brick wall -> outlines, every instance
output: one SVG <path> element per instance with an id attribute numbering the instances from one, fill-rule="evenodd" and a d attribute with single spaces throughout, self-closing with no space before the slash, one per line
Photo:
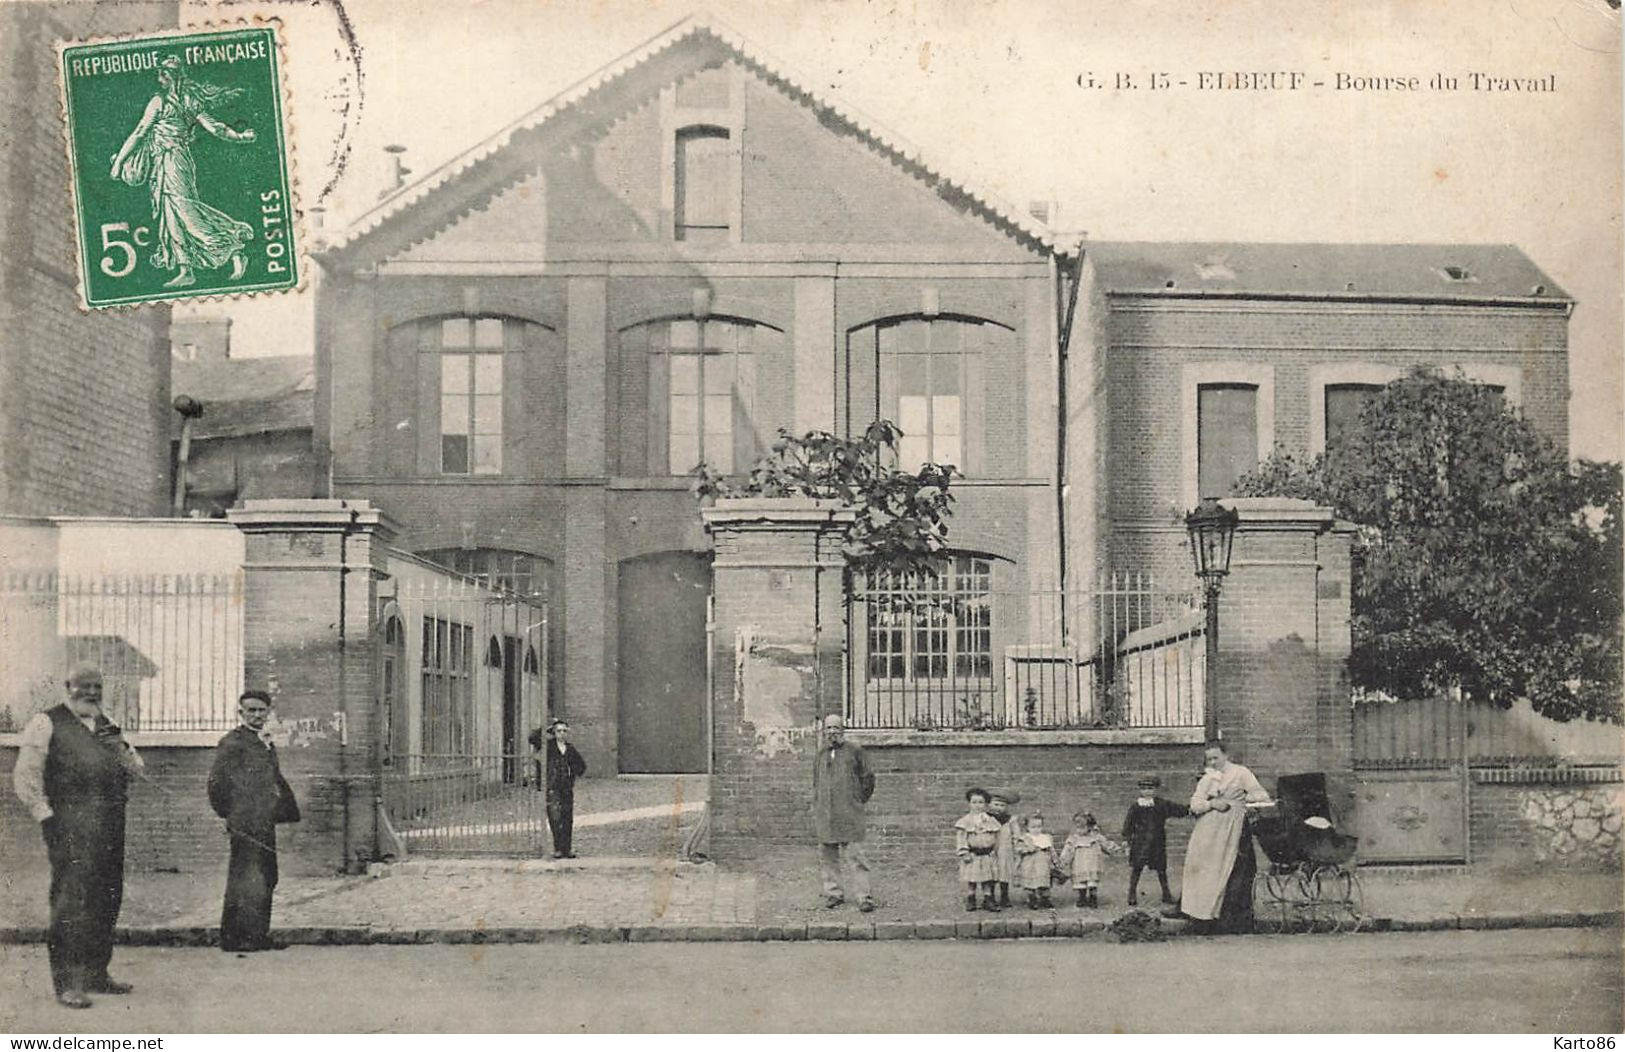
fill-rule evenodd
<path id="1" fill-rule="evenodd" d="M 136 3 L 113 5 L 53 4 L 4 5 L 0 20 L 6 58 L 0 107 L 0 138 L 9 144 L 0 165 L 5 204 L 0 209 L 0 235 L 7 247 L 0 300 L 0 514 L 151 515 L 165 511 L 169 484 L 169 308 L 161 306 L 84 313 L 78 309 L 76 249 L 55 66 L 55 42 L 65 39 L 175 26 L 174 3 Z"/>

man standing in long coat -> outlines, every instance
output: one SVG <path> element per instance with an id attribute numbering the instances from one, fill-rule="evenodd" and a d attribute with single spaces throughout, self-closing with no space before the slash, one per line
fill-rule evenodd
<path id="1" fill-rule="evenodd" d="M 298 804 L 280 770 L 275 748 L 264 734 L 272 705 L 267 693 L 249 689 L 238 699 L 241 724 L 223 737 L 218 744 L 207 785 L 208 798 L 214 811 L 225 820 L 231 848 L 220 930 L 220 944 L 223 951 L 245 953 L 279 948 L 269 936 L 273 894 L 278 881 L 276 824 L 300 820 Z"/>
<path id="2" fill-rule="evenodd" d="M 79 1010 L 92 1005 L 87 993 L 127 994 L 131 987 L 108 976 L 114 930 L 123 895 L 126 802 L 130 777 L 142 767 L 142 760 L 101 710 L 103 678 L 98 668 L 83 664 L 74 666 L 66 679 L 67 701 L 33 716 L 23 728 L 13 779 L 16 794 L 40 824 L 51 869 L 48 956 L 58 1002 Z"/>
<path id="3" fill-rule="evenodd" d="M 823 722 L 823 739 L 815 759 L 813 774 L 813 819 L 820 852 L 820 865 L 825 907 L 833 908 L 843 904 L 842 869 L 843 861 L 852 867 L 851 888 L 862 912 L 871 912 L 875 907 L 870 888 L 869 863 L 861 845 L 866 833 L 865 806 L 874 792 L 875 780 L 861 747 L 845 741 L 845 721 L 840 715 L 829 715 Z"/>

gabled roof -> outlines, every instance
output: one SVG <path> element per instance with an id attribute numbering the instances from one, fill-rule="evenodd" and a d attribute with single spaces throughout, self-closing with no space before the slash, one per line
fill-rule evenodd
<path id="1" fill-rule="evenodd" d="M 1333 298 L 1347 300 L 1419 300 L 1445 302 L 1516 301 L 1557 306 L 1571 302 L 1569 296 L 1515 246 L 1490 244 L 1363 244 L 1180 242 L 1088 242 L 1084 246 L 1106 294 L 1181 297 Z"/>
<path id="2" fill-rule="evenodd" d="M 188 395 L 202 403 L 205 413 L 194 423 L 193 436 L 198 439 L 312 429 L 314 401 L 314 368 L 311 356 L 274 356 L 268 357 L 198 361 L 177 360 L 172 363 L 172 391 L 175 396 Z M 172 434 L 179 435 L 179 414 L 172 414 Z"/>
<path id="3" fill-rule="evenodd" d="M 481 169 L 491 167 L 516 138 L 554 125 L 661 58 L 669 58 L 686 49 L 698 59 L 691 68 L 721 56 L 735 60 L 819 112 L 856 133 L 871 146 L 894 159 L 924 183 L 1009 233 L 1053 251 L 1059 248 L 1056 234 L 1045 224 L 996 195 L 953 178 L 906 139 L 887 130 L 858 111 L 811 86 L 817 81 L 798 75 L 710 15 L 696 13 L 551 98 L 491 136 L 374 206 L 328 243 L 324 255 L 350 252 L 372 235 L 390 227 L 419 205 L 445 194 L 455 194 L 467 184 L 491 197 L 498 189 L 476 178 Z M 467 206 L 448 212 L 450 218 L 424 236 L 432 236 L 468 210 Z"/>

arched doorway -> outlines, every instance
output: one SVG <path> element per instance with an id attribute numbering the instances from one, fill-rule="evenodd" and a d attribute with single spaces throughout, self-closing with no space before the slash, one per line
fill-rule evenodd
<path id="1" fill-rule="evenodd" d="M 618 572 L 618 657 L 619 764 L 621 773 L 700 773 L 706 770 L 706 608 L 711 589 L 711 569 L 707 554 L 691 552 L 667 552 L 623 561 Z"/>

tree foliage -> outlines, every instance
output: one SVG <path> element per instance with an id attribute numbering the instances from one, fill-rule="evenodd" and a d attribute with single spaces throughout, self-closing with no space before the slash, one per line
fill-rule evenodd
<path id="1" fill-rule="evenodd" d="M 1353 674 L 1356 685 L 1402 698 L 1453 690 L 1503 706 L 1527 696 L 1537 711 L 1561 720 L 1581 716 L 1621 719 L 1621 475 L 1618 463 L 1566 462 L 1562 452 L 1487 388 L 1461 378 L 1418 370 L 1372 396 L 1354 429 L 1328 454 L 1310 458 L 1278 451 L 1238 482 L 1238 495 L 1301 497 L 1318 501 L 1359 526 L 1353 610 Z"/>
<path id="2" fill-rule="evenodd" d="M 744 482 L 735 482 L 704 464 L 695 469 L 695 491 L 702 499 L 724 497 L 800 497 L 837 501 L 857 512 L 845 546 L 849 564 L 856 569 L 884 568 L 907 573 L 936 569 L 947 535 L 947 522 L 953 500 L 948 488 L 959 472 L 951 465 L 925 464 L 914 474 L 893 468 L 901 432 L 891 421 L 879 420 L 870 425 L 859 439 L 842 438 L 818 429 L 798 437 L 781 428 L 771 450 L 757 461 Z"/>

